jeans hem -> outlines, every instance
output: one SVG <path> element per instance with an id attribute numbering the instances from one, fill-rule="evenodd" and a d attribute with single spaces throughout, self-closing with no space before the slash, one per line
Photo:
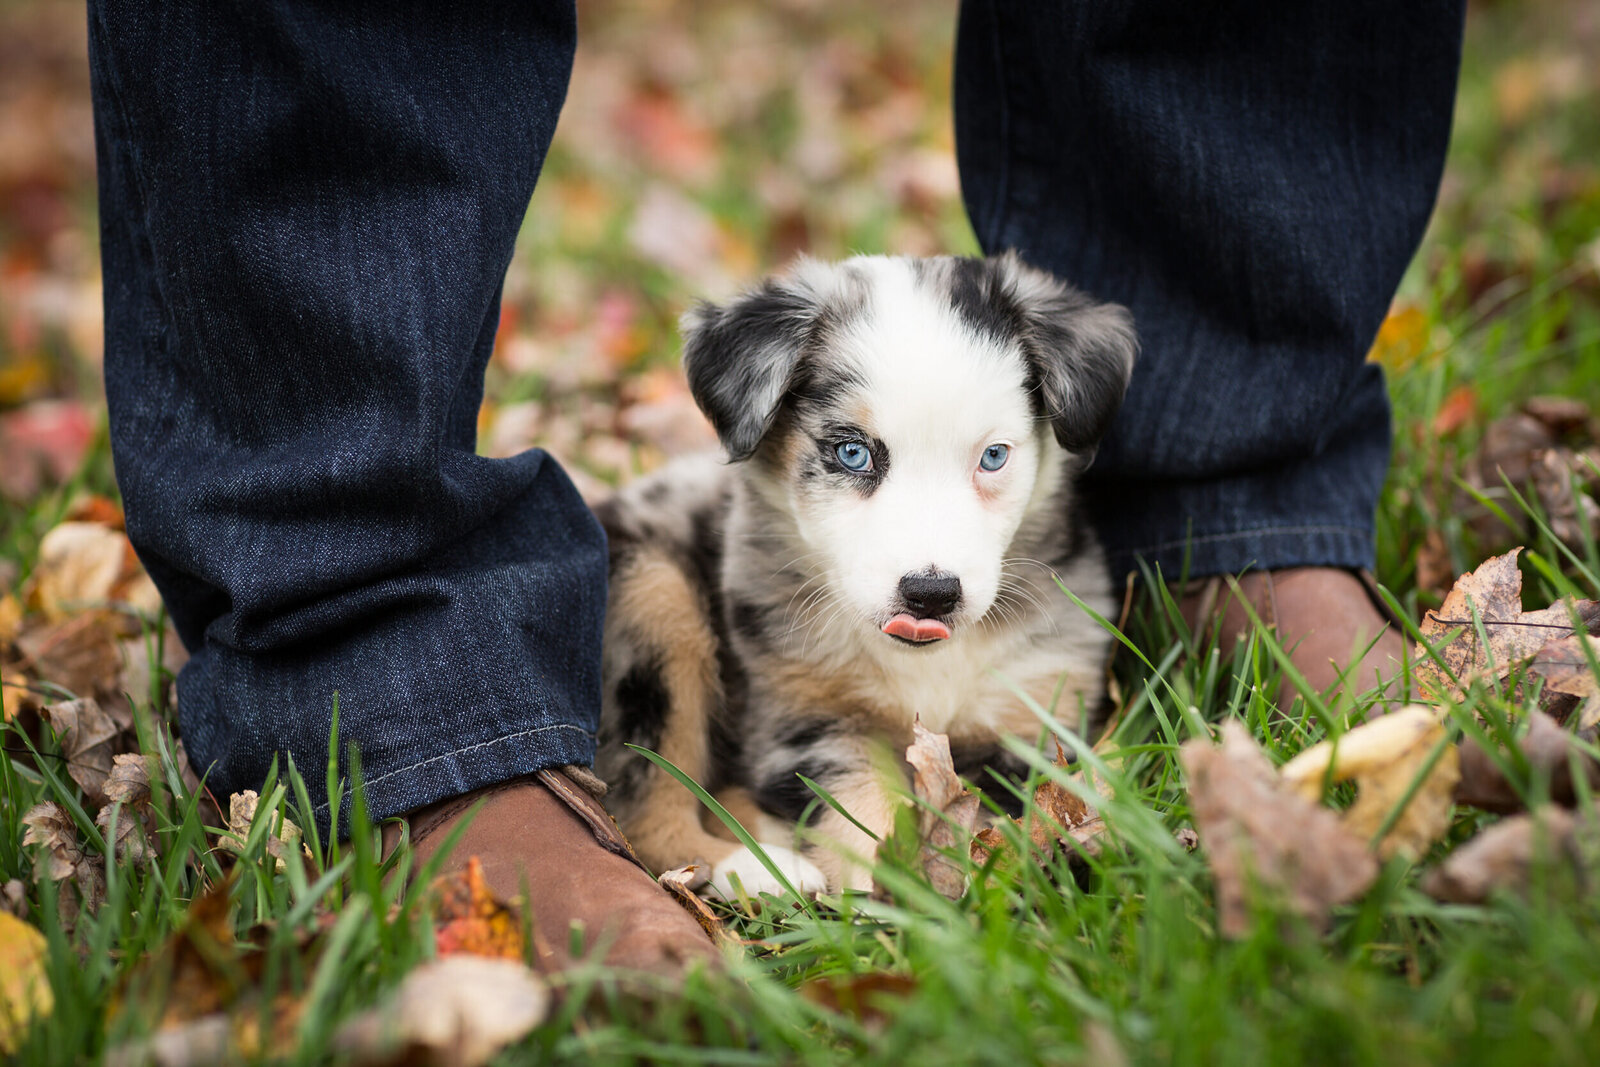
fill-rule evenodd
<path id="1" fill-rule="evenodd" d="M 426 757 L 363 781 L 367 806 L 375 820 L 394 817 L 438 801 L 551 768 L 573 764 L 592 766 L 596 745 L 596 733 L 574 724 L 550 724 L 519 731 Z M 319 824 L 326 820 L 331 806 L 325 800 L 314 812 Z M 341 809 L 349 807 L 345 797 Z"/>
<path id="2" fill-rule="evenodd" d="M 1140 571 L 1141 563 L 1170 582 L 1185 577 L 1191 578 L 1302 566 L 1324 566 L 1355 570 L 1372 568 L 1376 542 L 1371 527 L 1332 523 L 1279 525 L 1201 535 L 1126 549 L 1112 554 L 1113 573 L 1120 575 Z"/>

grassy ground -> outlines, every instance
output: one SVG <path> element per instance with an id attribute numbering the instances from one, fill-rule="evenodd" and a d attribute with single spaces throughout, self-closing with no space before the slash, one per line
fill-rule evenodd
<path id="1" fill-rule="evenodd" d="M 1123 715 L 1100 752 L 1115 795 L 1104 807 L 1113 842 L 1096 861 L 1001 867 L 952 904 L 907 870 L 885 870 L 891 902 L 846 901 L 729 920 L 754 945 L 722 978 L 696 979 L 662 1007 L 553 1016 L 500 1062 L 887 1063 L 1588 1063 L 1600 1058 L 1600 919 L 1592 884 L 1557 876 L 1483 906 L 1440 905 L 1417 890 L 1418 871 L 1493 817 L 1460 808 L 1449 838 L 1418 866 L 1392 860 L 1375 888 L 1323 932 L 1266 909 L 1245 938 L 1221 939 L 1205 857 L 1176 846 L 1171 833 L 1191 821 L 1175 748 L 1222 718 L 1239 717 L 1281 759 L 1325 734 L 1303 703 L 1274 719 L 1279 667 L 1262 640 L 1224 661 L 1176 629 L 1148 595 L 1126 624 L 1133 647 L 1116 659 Z M 593 483 L 616 481 L 704 438 L 673 372 L 672 320 L 687 301 L 777 265 L 793 252 L 971 250 L 948 156 L 948 10 L 927 5 L 685 4 L 585 4 L 587 36 L 568 109 L 514 263 L 481 432 L 484 450 L 504 453 L 544 441 Z M 1379 577 L 1416 620 L 1455 575 L 1511 544 L 1524 543 L 1530 607 L 1569 591 L 1600 598 L 1600 561 L 1592 531 L 1566 548 L 1507 500 L 1515 531 L 1464 490 L 1491 423 L 1538 394 L 1600 399 L 1600 79 L 1600 7 L 1552 2 L 1491 4 L 1473 12 L 1454 143 L 1439 212 L 1375 352 L 1391 373 L 1397 456 L 1381 509 Z M 33 1064 L 92 1062 L 188 1000 L 218 996 L 217 988 L 164 990 L 150 966 L 197 897 L 233 870 L 234 927 L 251 943 L 220 953 L 217 985 L 266 991 L 237 1002 L 261 1019 L 260 1046 L 289 1061 L 329 1062 L 331 1033 L 432 952 L 425 914 L 385 887 L 368 832 L 276 869 L 260 822 L 241 861 L 213 847 L 198 800 L 180 781 L 160 703 L 134 696 L 141 748 L 160 758 L 156 865 L 106 864 L 107 901 L 66 930 L 19 820 L 36 801 L 54 799 L 73 814 L 91 865 L 104 864 L 103 836 L 42 731 L 7 725 L 0 757 L 0 883 L 20 882 L 22 917 L 45 932 L 55 1009 L 29 1029 L 17 1058 Z M 97 418 L 92 181 L 81 151 L 81 43 L 76 7 L 0 5 L 10 49 L 4 120 L 47 128 L 0 167 L 0 241 L 4 242 L 2 406 L 65 398 Z M 114 491 L 102 433 L 90 435 L 70 477 L 44 480 L 4 505 L 0 551 L 19 587 L 35 566 L 39 540 L 83 493 Z M 1480 685 L 1451 713 L 1455 722 L 1518 710 L 1514 699 Z M 583 973 L 571 982 L 605 993 L 604 975 Z M 284 810 L 298 811 L 292 776 L 285 767 Z"/>

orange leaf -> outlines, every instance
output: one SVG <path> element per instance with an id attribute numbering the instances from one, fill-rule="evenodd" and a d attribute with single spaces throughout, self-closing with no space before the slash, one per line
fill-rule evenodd
<path id="1" fill-rule="evenodd" d="M 479 859 L 473 855 L 463 870 L 436 880 L 434 890 L 440 901 L 435 917 L 435 942 L 438 955 L 466 954 L 516 960 L 524 959 L 524 941 L 521 919 L 517 912 L 494 895 L 484 880 Z"/>

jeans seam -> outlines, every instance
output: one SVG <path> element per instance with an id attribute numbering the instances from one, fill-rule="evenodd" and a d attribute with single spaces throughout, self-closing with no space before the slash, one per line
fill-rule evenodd
<path id="1" fill-rule="evenodd" d="M 363 786 L 368 789 L 372 786 L 387 779 L 423 766 L 512 740 L 554 730 L 574 730 L 589 738 L 595 737 L 595 733 L 582 727 L 570 724 L 552 724 L 516 732 L 436 755 L 386 772 L 374 778 L 364 780 Z M 325 802 L 314 809 L 318 816 L 330 811 L 331 803 Z"/>
<path id="2" fill-rule="evenodd" d="M 1265 526 L 1219 534 L 1191 537 L 1132 548 L 1128 552 L 1135 555 L 1159 552 L 1193 545 L 1218 543 L 1233 540 L 1242 540 L 1257 536 L 1297 536 L 1322 533 L 1354 533 L 1362 537 L 1370 537 L 1370 532 L 1363 526 L 1336 524 L 1298 526 Z"/>

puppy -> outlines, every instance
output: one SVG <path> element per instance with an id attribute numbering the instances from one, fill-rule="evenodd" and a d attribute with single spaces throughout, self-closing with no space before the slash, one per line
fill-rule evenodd
<path id="1" fill-rule="evenodd" d="M 1088 464 L 1120 403 L 1137 349 L 1130 317 L 1007 255 L 987 259 L 858 257 L 837 265 L 809 261 L 722 306 L 703 304 L 684 317 L 684 362 L 692 395 L 714 427 L 727 455 L 679 461 L 628 488 L 597 509 L 610 537 L 611 583 L 604 640 L 603 705 L 597 771 L 611 786 L 606 802 L 644 861 L 657 871 L 694 862 L 709 864 L 713 890 L 779 891 L 778 884 L 747 849 L 707 829 L 695 797 L 626 744 L 653 749 L 735 807 L 803 892 L 869 887 L 874 838 L 887 832 L 903 793 L 889 782 L 916 720 L 949 736 L 958 771 L 981 784 L 991 772 L 1018 776 L 1026 768 L 1000 744 L 1006 734 L 1037 741 L 1042 729 L 1018 689 L 1074 727 L 1101 702 L 1109 637 L 1055 586 L 1057 579 L 1103 615 L 1113 608 L 1105 559 L 1074 497 L 1074 478 Z M 801 776 L 825 789 L 851 816 L 820 802 Z M 804 850 L 790 848 L 805 817 Z"/>

